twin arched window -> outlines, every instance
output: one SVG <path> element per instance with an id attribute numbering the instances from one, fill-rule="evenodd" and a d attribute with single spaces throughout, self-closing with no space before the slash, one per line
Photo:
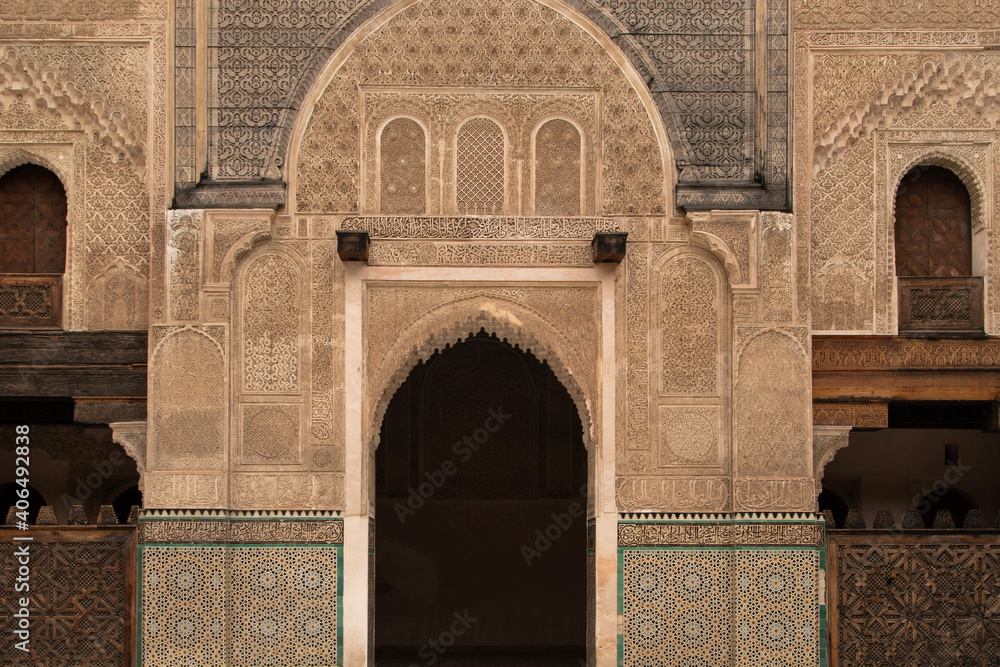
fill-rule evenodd
<path id="1" fill-rule="evenodd" d="M 460 124 L 455 137 L 455 212 L 461 215 L 503 215 L 507 212 L 507 168 L 508 139 L 499 123 L 487 117 L 475 116 Z M 556 118 L 541 123 L 534 133 L 533 208 L 535 215 L 554 216 L 576 216 L 581 214 L 582 176 L 582 138 L 577 126 L 567 120 Z M 421 215 L 427 213 L 427 138 L 423 127 L 412 118 L 400 117 L 385 124 L 380 135 L 380 213 L 388 215 Z"/>

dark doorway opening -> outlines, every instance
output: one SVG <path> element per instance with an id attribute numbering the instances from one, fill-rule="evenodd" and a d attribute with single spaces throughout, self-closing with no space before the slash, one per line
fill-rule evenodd
<path id="1" fill-rule="evenodd" d="M 586 491 L 587 457 L 577 406 L 546 363 L 482 331 L 417 365 L 392 399 L 384 417 L 376 460 L 375 626 L 376 659 L 379 665 L 477 664 L 578 665 L 585 654 L 586 616 Z"/>

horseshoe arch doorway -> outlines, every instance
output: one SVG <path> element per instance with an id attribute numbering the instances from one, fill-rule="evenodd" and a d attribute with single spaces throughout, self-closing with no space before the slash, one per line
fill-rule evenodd
<path id="1" fill-rule="evenodd" d="M 392 399 L 382 423 L 376 458 L 376 518 L 374 600 L 376 665 L 388 667 L 434 664 L 467 666 L 505 664 L 578 667 L 585 655 L 587 590 L 587 455 L 580 418 L 571 396 L 545 362 L 483 330 L 417 364 Z"/>

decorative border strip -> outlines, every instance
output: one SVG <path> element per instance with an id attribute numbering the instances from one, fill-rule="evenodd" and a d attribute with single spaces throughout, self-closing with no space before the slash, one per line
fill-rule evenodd
<path id="1" fill-rule="evenodd" d="M 995 370 L 1000 368 L 1000 339 L 928 339 L 857 336 L 853 337 L 815 337 L 812 342 L 813 360 L 813 372 L 867 372 L 881 371 L 958 369 L 965 370 Z"/>
<path id="2" fill-rule="evenodd" d="M 784 518 L 766 518 L 762 515 L 744 515 L 729 520 L 719 519 L 698 522 L 690 519 L 638 522 L 620 522 L 618 526 L 618 547 L 705 546 L 799 546 L 822 548 L 825 543 L 824 521 L 814 515 L 796 515 L 798 519 Z M 709 515 L 717 518 L 723 515 Z"/>
<path id="3" fill-rule="evenodd" d="M 139 544 L 186 544 L 209 543 L 236 544 L 343 544 L 343 522 L 340 512 L 314 511 L 299 512 L 263 511 L 234 512 L 226 513 L 220 510 L 209 510 L 198 512 L 160 510 L 142 511 L 139 520 Z"/>
<path id="4" fill-rule="evenodd" d="M 350 216 L 341 221 L 340 229 L 367 231 L 376 239 L 480 239 L 484 240 L 505 239 L 573 239 L 590 241 L 596 232 L 628 232 L 630 218 L 611 217 L 603 218 L 548 218 L 501 216 L 464 217 L 452 216 L 415 216 L 409 217 L 381 216 Z"/>
<path id="5" fill-rule="evenodd" d="M 166 509 L 139 509 L 139 519 L 186 518 L 219 517 L 234 519 L 341 519 L 344 513 L 340 510 L 232 510 L 210 509 L 186 509 L 182 510 Z"/>
<path id="6" fill-rule="evenodd" d="M 888 403 L 846 403 L 815 401 L 813 405 L 813 425 L 825 425 L 848 426 L 855 428 L 888 428 Z"/>
<path id="7" fill-rule="evenodd" d="M 649 512 L 638 512 L 630 513 L 619 513 L 619 520 L 623 522 L 666 521 L 676 522 L 681 521 L 706 522 L 759 521 L 803 521 L 820 522 L 824 521 L 824 515 L 810 512 L 751 512 L 693 513 Z"/>

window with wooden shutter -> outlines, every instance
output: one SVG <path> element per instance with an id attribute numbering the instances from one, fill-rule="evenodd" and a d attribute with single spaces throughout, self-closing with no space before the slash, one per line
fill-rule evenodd
<path id="1" fill-rule="evenodd" d="M 65 189 L 57 176 L 45 168 L 32 164 L 25 164 L 11 170 L 0 178 L 0 327 L 54 327 L 61 323 L 61 283 L 66 261 L 67 199 Z"/>
<path id="2" fill-rule="evenodd" d="M 942 167 L 921 165 L 908 172 L 901 180 L 896 197 L 895 242 L 896 273 L 899 283 L 899 327 L 901 332 L 925 332 L 936 331 L 981 332 L 983 328 L 982 278 L 972 275 L 971 203 L 967 188 L 955 173 Z"/>

